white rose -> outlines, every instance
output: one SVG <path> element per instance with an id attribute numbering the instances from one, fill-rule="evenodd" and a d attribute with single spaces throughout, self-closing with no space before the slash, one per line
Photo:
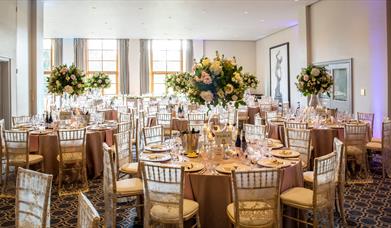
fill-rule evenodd
<path id="1" fill-rule="evenodd" d="M 102 80 L 99 79 L 98 82 L 100 85 L 102 82 Z"/>
<path id="2" fill-rule="evenodd" d="M 318 76 L 320 74 L 320 70 L 319 69 L 314 67 L 313 69 L 312 67 L 311 74 L 311 75 Z"/>
<path id="3" fill-rule="evenodd" d="M 238 97 L 235 95 L 233 95 L 232 98 L 233 101 L 237 101 Z"/>
<path id="4" fill-rule="evenodd" d="M 77 79 L 76 78 L 76 77 L 73 73 L 71 76 L 72 81 L 73 80 Z"/>
<path id="5" fill-rule="evenodd" d="M 209 91 L 202 91 L 200 94 L 201 98 L 208 102 L 211 102 L 213 99 L 213 94 Z"/>

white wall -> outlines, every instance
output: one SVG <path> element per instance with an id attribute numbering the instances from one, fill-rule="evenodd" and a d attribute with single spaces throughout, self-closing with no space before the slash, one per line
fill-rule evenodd
<path id="1" fill-rule="evenodd" d="M 380 1 L 360 0 L 358 1 L 320 1 L 311 6 L 310 10 L 311 30 L 311 50 L 312 62 L 319 62 L 343 59 L 349 58 L 353 58 L 353 104 L 354 112 L 375 112 L 375 135 L 379 137 L 381 129 L 381 121 L 388 111 L 388 99 L 387 53 L 386 12 L 386 1 Z M 360 96 L 360 89 L 366 89 L 366 96 Z"/>
<path id="2" fill-rule="evenodd" d="M 30 73 L 29 62 L 29 49 L 30 47 L 29 42 L 29 38 L 30 8 L 31 6 L 29 1 L 19 0 L 17 2 L 18 9 L 17 18 L 17 41 L 16 48 L 17 52 L 16 55 L 17 59 L 16 62 L 16 66 L 18 71 L 16 75 L 17 80 L 15 82 L 17 90 L 16 91 L 16 103 L 12 103 L 15 105 L 16 111 L 15 115 L 29 115 L 29 99 L 25 99 L 29 97 L 29 77 Z"/>
<path id="3" fill-rule="evenodd" d="M 217 50 L 220 54 L 224 54 L 228 58 L 235 56 L 238 64 L 239 65 L 243 66 L 243 72 L 248 72 L 254 74 L 256 73 L 256 50 L 255 52 L 256 42 L 254 41 L 224 41 L 208 40 L 204 40 L 203 45 L 203 52 L 204 56 L 206 56 L 210 58 L 214 58 Z"/>
<path id="4" fill-rule="evenodd" d="M 303 60 L 303 58 L 298 58 L 298 56 L 302 55 L 302 49 L 300 48 L 301 38 L 300 29 L 298 25 L 281 31 L 261 39 L 256 42 L 256 58 L 257 76 L 261 83 L 259 92 L 270 96 L 270 69 L 269 48 L 284 43 L 289 42 L 289 59 L 290 87 L 290 100 L 292 107 L 296 107 L 297 102 L 300 102 L 302 106 L 306 104 L 306 100 L 297 90 L 295 84 L 296 76 L 300 71 L 302 67 L 306 64 Z"/>
<path id="5" fill-rule="evenodd" d="M 11 58 L 11 94 L 12 113 L 14 116 L 17 112 L 16 103 L 17 105 L 16 86 L 16 80 L 17 82 L 16 73 L 16 49 L 17 33 L 16 29 L 17 29 L 16 1 L 0 1 L 0 57 Z"/>

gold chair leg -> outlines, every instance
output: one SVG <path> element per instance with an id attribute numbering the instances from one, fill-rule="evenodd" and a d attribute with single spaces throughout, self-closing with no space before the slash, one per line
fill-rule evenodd
<path id="1" fill-rule="evenodd" d="M 63 173 L 63 167 L 60 166 L 59 169 L 58 184 L 58 193 L 60 194 L 62 190 Z"/>
<path id="2" fill-rule="evenodd" d="M 341 186 L 338 186 L 338 203 L 340 210 L 340 215 L 342 219 L 344 225 L 346 225 L 347 224 L 345 215 L 344 204 L 344 193 L 343 188 L 345 187 Z"/>
<path id="3" fill-rule="evenodd" d="M 333 212 L 333 208 L 331 205 L 328 209 L 328 213 L 329 223 L 330 227 L 334 227 L 334 219 Z"/>
<path id="4" fill-rule="evenodd" d="M 196 224 L 198 228 L 201 228 L 201 226 L 199 212 L 197 212 L 196 217 L 196 223 L 198 224 Z"/>
<path id="5" fill-rule="evenodd" d="M 9 165 L 7 161 L 6 168 L 6 175 L 4 184 L 3 189 L 3 193 L 6 194 L 7 187 L 8 183 L 9 171 Z"/>

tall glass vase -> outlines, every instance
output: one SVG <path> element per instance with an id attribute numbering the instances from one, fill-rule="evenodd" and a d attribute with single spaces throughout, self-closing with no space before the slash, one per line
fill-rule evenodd
<path id="1" fill-rule="evenodd" d="M 319 96 L 318 94 L 311 94 L 309 102 L 309 107 L 311 107 L 315 108 L 321 105 L 320 101 Z"/>

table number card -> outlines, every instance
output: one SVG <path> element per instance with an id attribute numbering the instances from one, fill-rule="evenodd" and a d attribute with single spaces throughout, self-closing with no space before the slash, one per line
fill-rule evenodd
<path id="1" fill-rule="evenodd" d="M 232 136 L 232 132 L 230 131 L 222 131 L 218 132 L 215 132 L 215 141 L 217 145 L 231 144 Z"/>

